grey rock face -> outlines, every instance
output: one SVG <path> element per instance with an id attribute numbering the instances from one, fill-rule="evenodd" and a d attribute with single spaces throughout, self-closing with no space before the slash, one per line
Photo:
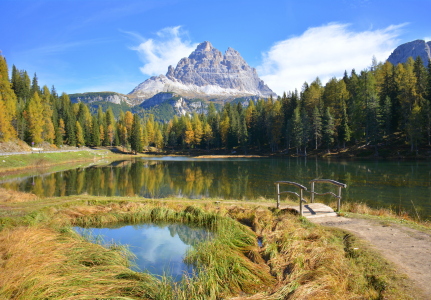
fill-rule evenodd
<path id="1" fill-rule="evenodd" d="M 431 52 L 430 50 L 431 46 L 431 42 L 426 42 L 423 40 L 414 40 L 416 41 L 409 42 L 401 45 L 396 48 L 389 57 L 388 61 L 394 65 L 401 63 L 405 63 L 410 56 L 414 59 L 418 56 L 420 56 L 426 67 L 428 64 L 428 60 L 431 59 Z"/>
<path id="2" fill-rule="evenodd" d="M 178 63 L 176 67 L 169 66 L 166 76 L 162 75 L 152 77 L 139 85 L 129 94 L 143 98 L 148 98 L 160 92 L 173 92 L 191 98 L 230 98 L 248 96 L 271 97 L 276 95 L 258 76 L 256 70 L 250 67 L 237 51 L 229 47 L 224 55 L 218 50 L 213 47 L 210 42 L 203 42 L 186 58 L 181 59 Z"/>
<path id="3" fill-rule="evenodd" d="M 129 105 L 133 105 L 130 99 L 124 95 L 118 93 L 112 92 L 90 92 L 88 93 L 69 94 L 69 96 L 72 102 L 78 102 L 91 103 L 95 102 L 100 101 L 110 102 L 116 104 L 121 104 L 121 102 L 125 102 Z"/>

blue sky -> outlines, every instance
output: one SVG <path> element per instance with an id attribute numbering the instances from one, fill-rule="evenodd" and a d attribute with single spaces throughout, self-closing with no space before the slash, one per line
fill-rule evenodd
<path id="1" fill-rule="evenodd" d="M 247 0 L 154 0 L 0 0 L 0 50 L 7 60 L 10 69 L 13 65 L 28 72 L 31 78 L 36 71 L 40 85 L 55 86 L 58 92 L 74 93 L 79 92 L 110 91 L 128 93 L 137 85 L 153 75 L 165 74 L 169 64 L 175 65 L 180 58 L 188 56 L 200 42 L 209 41 L 223 53 L 229 46 L 240 52 L 249 65 L 256 68 L 260 77 L 278 94 L 301 87 L 304 81 L 310 82 L 319 76 L 324 84 L 332 76 L 341 77 L 345 69 L 350 73 L 351 69 L 361 70 L 370 66 L 373 55 L 380 61 L 384 61 L 397 45 L 417 39 L 431 40 L 431 0 L 268 0 L 263 1 Z"/>

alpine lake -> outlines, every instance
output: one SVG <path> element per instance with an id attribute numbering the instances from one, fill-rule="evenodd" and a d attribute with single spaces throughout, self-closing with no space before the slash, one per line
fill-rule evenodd
<path id="1" fill-rule="evenodd" d="M 414 161 L 330 160 L 310 158 L 204 158 L 161 156 L 116 161 L 103 165 L 83 167 L 50 173 L 41 173 L 37 175 L 0 180 L 0 186 L 9 189 L 30 192 L 42 197 L 51 197 L 86 194 L 100 196 L 125 196 L 149 198 L 184 197 L 198 200 L 205 198 L 230 199 L 248 201 L 258 201 L 263 198 L 276 200 L 275 181 L 290 181 L 299 183 L 310 189 L 310 179 L 331 179 L 347 184 L 347 188 L 342 190 L 341 206 L 345 202 L 362 202 L 374 208 L 390 208 L 396 211 L 404 211 L 423 220 L 431 220 L 431 161 Z M 207 231 L 176 224 L 144 224 L 114 228 L 74 229 L 84 235 L 93 237 L 100 237 L 103 241 L 127 245 L 136 257 L 135 270 L 145 270 L 156 275 L 170 275 L 175 280 L 179 280 L 184 273 L 189 275 L 193 273 L 192 267 L 183 263 L 183 258 L 190 247 L 209 236 Z M 316 185 L 316 192 L 336 192 L 334 187 L 324 184 Z M 327 203 L 336 200 L 328 196 L 315 197 L 317 202 Z M 304 197 L 309 198 L 310 194 L 306 190 Z"/>

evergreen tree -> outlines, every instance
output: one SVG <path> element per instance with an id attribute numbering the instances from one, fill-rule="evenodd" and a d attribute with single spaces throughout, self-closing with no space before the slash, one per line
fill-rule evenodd
<path id="1" fill-rule="evenodd" d="M 248 132 L 247 128 L 247 124 L 246 120 L 245 111 L 243 111 L 243 112 L 240 116 L 238 132 L 239 145 L 243 148 L 245 154 L 246 153 L 247 153 Z"/>
<path id="2" fill-rule="evenodd" d="M 392 114 L 391 116 L 392 108 L 392 102 L 390 97 L 386 95 L 386 98 L 381 107 L 381 114 L 380 112 L 381 118 L 381 125 L 383 130 L 383 134 L 385 135 L 389 135 L 392 129 Z"/>
<path id="3" fill-rule="evenodd" d="M 35 73 L 33 78 L 31 87 L 30 92 L 33 96 L 34 93 L 38 93 L 40 96 L 41 92 L 40 88 L 38 84 L 38 79 L 36 73 Z"/>
<path id="4" fill-rule="evenodd" d="M 324 145 L 327 149 L 329 151 L 333 144 L 334 140 L 335 127 L 334 124 L 332 115 L 331 115 L 329 107 L 325 110 L 322 121 L 323 129 L 322 141 Z"/>
<path id="5" fill-rule="evenodd" d="M 411 152 L 416 151 L 417 154 L 418 148 L 418 144 L 420 143 L 422 136 L 421 127 L 422 129 L 421 110 L 421 109 L 418 104 L 414 104 L 414 105 L 407 124 L 407 132 L 409 139 L 411 147 Z"/>
<path id="6" fill-rule="evenodd" d="M 100 132 L 100 127 L 97 116 L 95 115 L 93 116 L 92 125 L 92 145 L 97 147 L 101 145 Z"/>
<path id="7" fill-rule="evenodd" d="M 269 126 L 269 142 L 271 149 L 272 152 L 278 150 L 278 147 L 281 142 L 282 133 L 283 129 L 284 121 L 284 116 L 282 110 L 282 103 L 279 101 L 275 101 L 270 112 L 269 113 L 269 117 L 270 121 L 267 125 Z"/>
<path id="8" fill-rule="evenodd" d="M 229 115 L 230 122 L 227 139 L 227 146 L 229 149 L 233 149 L 234 147 L 238 146 L 239 138 L 238 139 L 239 123 L 239 115 L 238 110 L 233 107 L 230 105 L 226 104 L 227 108 L 227 112 Z"/>
<path id="9" fill-rule="evenodd" d="M 142 132 L 139 115 L 135 114 L 134 113 L 132 128 L 131 132 L 130 141 L 131 148 L 135 153 L 136 154 L 143 151 L 142 138 Z"/>
<path id="10" fill-rule="evenodd" d="M 318 145 L 322 135 L 322 119 L 320 111 L 318 107 L 316 106 L 315 105 L 311 118 L 311 125 L 315 147 L 316 151 L 318 149 Z"/>
<path id="11" fill-rule="evenodd" d="M 257 112 L 253 100 L 250 100 L 248 106 L 245 111 L 245 120 L 247 128 L 248 138 L 248 143 L 251 145 L 255 145 L 256 137 L 256 132 Z"/>
<path id="12" fill-rule="evenodd" d="M 343 146 L 344 149 L 345 147 L 346 142 L 349 142 L 351 137 L 351 131 L 348 122 L 348 117 L 345 105 L 342 109 L 341 122 L 340 126 L 338 128 L 338 136 L 339 142 L 341 142 Z"/>
<path id="13" fill-rule="evenodd" d="M 427 90 L 426 95 L 428 102 L 430 102 L 431 104 L 431 59 L 428 60 L 427 75 Z"/>
<path id="14" fill-rule="evenodd" d="M 300 107 L 298 106 L 295 110 L 293 115 L 292 122 L 292 139 L 293 145 L 297 150 L 297 154 L 299 154 L 300 149 L 303 143 L 303 132 L 301 116 L 300 111 Z"/>
<path id="15" fill-rule="evenodd" d="M 305 109 L 304 108 L 300 110 L 301 123 L 301 127 L 302 131 L 301 135 L 302 139 L 301 143 L 303 147 L 303 153 L 305 157 L 307 154 L 307 148 L 310 138 L 311 129 L 310 122 L 309 118 Z"/>
<path id="16" fill-rule="evenodd" d="M 58 126 L 55 130 L 55 142 L 54 140 L 55 145 L 59 147 L 60 146 L 63 144 L 63 134 L 62 136 L 61 128 Z"/>
<path id="17" fill-rule="evenodd" d="M 427 138 L 427 142 L 428 146 L 431 146 L 431 104 L 429 101 L 425 101 L 425 102 L 422 108 L 422 118 L 424 121 L 426 134 Z"/>
<path id="18" fill-rule="evenodd" d="M 418 95 L 420 101 L 419 105 L 423 105 L 422 104 L 426 97 L 427 89 L 427 69 L 426 69 L 420 56 L 417 56 L 415 60 L 413 65 L 413 69 L 416 79 L 416 91 Z"/>

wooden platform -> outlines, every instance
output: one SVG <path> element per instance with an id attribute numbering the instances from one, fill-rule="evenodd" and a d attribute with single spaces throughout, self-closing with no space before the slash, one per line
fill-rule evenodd
<path id="1" fill-rule="evenodd" d="M 337 213 L 330 207 L 324 204 L 320 203 L 311 203 L 307 204 L 303 204 L 303 216 L 307 218 L 311 218 L 328 217 L 337 216 Z M 288 208 L 296 210 L 299 214 L 299 206 L 283 206 L 280 208 Z"/>

